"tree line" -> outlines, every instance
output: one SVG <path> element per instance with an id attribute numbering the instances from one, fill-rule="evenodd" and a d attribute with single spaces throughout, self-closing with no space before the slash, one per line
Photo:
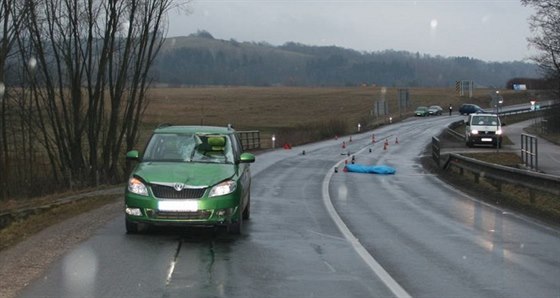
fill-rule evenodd
<path id="1" fill-rule="evenodd" d="M 373 84 L 391 87 L 452 87 L 457 80 L 473 80 L 477 85 L 503 88 L 508 80 L 515 77 L 539 78 L 539 74 L 537 64 L 519 61 L 507 62 L 487 62 L 467 57 L 445 57 L 390 50 L 379 52 L 363 52 L 332 46 L 309 46 L 297 43 L 287 43 L 281 46 L 275 46 L 265 43 L 243 42 L 214 39 L 211 34 L 205 31 L 200 31 L 187 37 L 168 38 L 158 59 L 155 69 L 157 73 L 156 82 L 173 85 L 240 85 L 263 86 L 281 85 L 288 86 L 356 86 L 364 84 Z"/>

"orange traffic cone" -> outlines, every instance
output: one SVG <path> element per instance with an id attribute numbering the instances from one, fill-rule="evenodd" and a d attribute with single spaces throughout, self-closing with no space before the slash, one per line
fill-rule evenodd
<path id="1" fill-rule="evenodd" d="M 344 141 L 342 143 L 342 148 L 345 149 L 346 147 L 346 145 Z"/>
<path id="2" fill-rule="evenodd" d="M 384 147 L 383 150 L 387 150 L 389 144 L 387 138 L 384 143 Z"/>
<path id="3" fill-rule="evenodd" d="M 396 136 L 395 143 L 395 144 L 399 144 L 398 136 L 397 138 Z"/>

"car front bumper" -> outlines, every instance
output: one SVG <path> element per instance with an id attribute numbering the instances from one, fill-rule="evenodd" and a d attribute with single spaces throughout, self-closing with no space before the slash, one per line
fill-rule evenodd
<path id="1" fill-rule="evenodd" d="M 489 134 L 479 134 L 475 135 L 471 135 L 469 140 L 473 143 L 480 144 L 496 144 L 497 142 L 501 143 L 502 141 L 502 137 L 501 135 Z"/>
<path id="2" fill-rule="evenodd" d="M 240 206 L 241 202 L 240 197 L 237 192 L 231 194 L 218 197 L 197 199 L 169 199 L 165 200 L 142 196 L 130 193 L 126 193 L 125 198 L 125 215 L 128 221 L 142 223 L 146 223 L 152 225 L 187 226 L 216 226 L 229 224 L 238 220 L 240 215 Z M 162 203 L 172 203 L 170 208 L 168 204 Z"/>

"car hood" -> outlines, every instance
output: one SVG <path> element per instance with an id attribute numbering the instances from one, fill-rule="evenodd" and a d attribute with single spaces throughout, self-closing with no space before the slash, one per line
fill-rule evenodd
<path id="1" fill-rule="evenodd" d="M 139 177 L 149 183 L 182 183 L 189 186 L 211 186 L 234 176 L 236 172 L 237 165 L 231 164 L 194 163 L 162 162 L 146 162 L 138 165 L 133 174 Z"/>

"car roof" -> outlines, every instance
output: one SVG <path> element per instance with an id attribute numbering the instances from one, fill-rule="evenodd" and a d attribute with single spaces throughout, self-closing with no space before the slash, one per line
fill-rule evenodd
<path id="1" fill-rule="evenodd" d="M 236 133 L 234 129 L 228 127 L 208 126 L 188 126 L 173 125 L 169 126 L 165 126 L 159 127 L 154 130 L 154 133 L 170 133 L 183 134 L 181 133 L 189 134 L 193 134 L 197 133 L 202 134 L 231 134 Z"/>

